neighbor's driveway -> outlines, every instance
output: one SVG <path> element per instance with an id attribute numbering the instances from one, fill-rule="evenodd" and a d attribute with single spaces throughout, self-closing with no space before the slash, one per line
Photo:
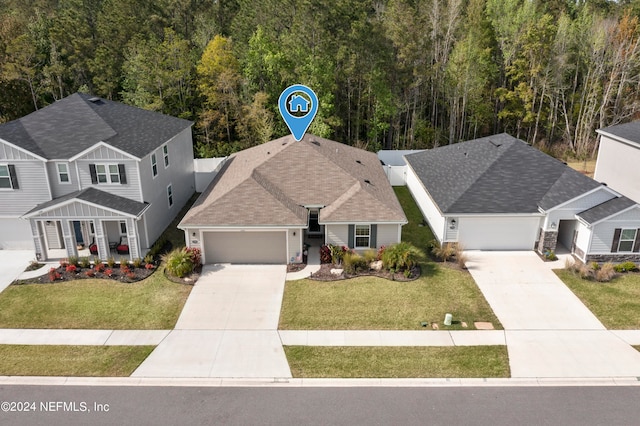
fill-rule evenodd
<path id="1" fill-rule="evenodd" d="M 630 377 L 640 376 L 640 354 L 612 332 L 607 330 L 600 322 L 551 270 L 548 263 L 543 262 L 533 251 L 527 252 L 468 252 L 468 268 L 485 297 L 504 327 L 512 377 L 549 377 L 553 378 L 572 377 Z M 560 269 L 564 266 L 556 263 Z"/>
<path id="2" fill-rule="evenodd" d="M 290 378 L 291 374 L 277 330 L 287 267 L 283 265 L 206 265 L 200 278 L 195 285 L 173 330 L 131 376 L 137 377 L 213 377 Z"/>
<path id="3" fill-rule="evenodd" d="M 0 250 L 0 292 L 2 291 L 25 270 L 26 267 L 29 266 L 30 261 L 35 259 L 35 253 L 31 250 Z"/>

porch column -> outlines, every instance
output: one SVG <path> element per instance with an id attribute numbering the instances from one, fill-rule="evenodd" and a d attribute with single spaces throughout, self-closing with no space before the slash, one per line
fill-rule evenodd
<path id="1" fill-rule="evenodd" d="M 107 260 L 110 256 L 110 252 L 107 240 L 105 234 L 103 221 L 100 219 L 94 219 L 95 237 L 95 241 L 97 246 L 98 252 L 98 257 L 103 260 Z"/>
<path id="2" fill-rule="evenodd" d="M 29 219 L 32 235 L 36 257 L 37 260 L 43 261 L 47 260 L 47 256 L 45 248 L 44 240 L 43 235 L 39 221 L 33 219 Z"/>
<path id="3" fill-rule="evenodd" d="M 71 226 L 70 225 L 70 221 L 66 220 L 61 220 L 61 225 L 63 237 L 67 253 L 67 257 L 77 257 L 78 255 L 76 244 L 75 236 Z"/>
<path id="4" fill-rule="evenodd" d="M 127 234 L 127 238 L 129 249 L 129 256 L 130 260 L 141 257 L 139 243 L 137 233 L 137 225 L 135 221 L 131 218 L 126 219 Z"/>

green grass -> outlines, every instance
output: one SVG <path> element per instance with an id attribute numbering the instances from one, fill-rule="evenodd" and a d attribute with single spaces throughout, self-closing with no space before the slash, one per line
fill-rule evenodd
<path id="1" fill-rule="evenodd" d="M 201 193 L 194 193 L 181 210 L 176 217 L 166 229 L 161 236 L 160 239 L 164 238 L 171 242 L 173 248 L 185 247 L 185 235 L 183 230 L 177 228 L 177 226 L 182 219 L 186 214 L 193 204 L 197 199 Z"/>
<path id="2" fill-rule="evenodd" d="M 490 321 L 497 330 L 502 327 L 472 278 L 467 272 L 454 269 L 432 262 L 422 263 L 422 275 L 418 280 L 407 282 L 397 282 L 374 277 L 362 277 L 342 281 L 324 282 L 308 280 L 288 281 L 285 288 L 279 328 L 284 329 L 420 329 L 422 321 L 437 322 L 443 330 L 442 322 L 446 313 L 452 313 L 455 322 L 465 321 L 472 330 L 474 321 Z M 395 191 L 409 221 L 402 229 L 402 238 L 424 251 L 434 236 L 428 226 L 418 226 L 424 220 L 407 187 L 394 187 Z M 445 328 L 450 329 L 462 329 L 459 323 Z"/>
<path id="3" fill-rule="evenodd" d="M 331 347 L 285 346 L 285 351 L 293 376 L 297 378 L 360 378 L 364 377 L 377 378 L 479 378 L 510 377 L 507 349 L 503 346 L 447 347 Z"/>
<path id="4" fill-rule="evenodd" d="M 607 283 L 600 283 L 583 279 L 569 271 L 557 269 L 556 273 L 565 283 L 608 329 L 640 329 L 640 274 L 624 274 Z"/>
<path id="5" fill-rule="evenodd" d="M 585 173 L 588 177 L 593 177 L 595 172 L 596 160 L 595 159 L 591 160 L 571 160 L 567 161 L 567 165 L 573 169 Z"/>
<path id="6" fill-rule="evenodd" d="M 0 328 L 41 328 L 64 329 L 170 329 L 174 326 L 192 287 L 174 283 L 166 279 L 162 267 L 147 279 L 134 283 L 121 283 L 111 280 L 81 280 L 48 284 L 11 285 L 0 294 Z"/>
<path id="7" fill-rule="evenodd" d="M 129 376 L 153 350 L 155 346 L 79 346 L 0 345 L 0 376 L 63 376 L 102 377 Z"/>

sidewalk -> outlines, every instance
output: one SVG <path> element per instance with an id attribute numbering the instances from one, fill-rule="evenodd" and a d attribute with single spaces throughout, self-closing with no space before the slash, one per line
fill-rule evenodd
<path id="1" fill-rule="evenodd" d="M 316 272 L 320 269 L 320 253 L 317 247 L 313 247 L 309 250 L 307 262 L 307 266 L 303 269 L 297 272 L 287 273 L 286 280 L 289 281 L 302 279 L 307 278 L 312 274 Z"/>
<path id="2" fill-rule="evenodd" d="M 69 329 L 0 329 L 0 344 L 23 345 L 91 345 L 104 346 L 113 345 L 126 345 L 130 346 L 143 345 L 158 345 L 169 334 L 170 330 L 91 330 Z"/>

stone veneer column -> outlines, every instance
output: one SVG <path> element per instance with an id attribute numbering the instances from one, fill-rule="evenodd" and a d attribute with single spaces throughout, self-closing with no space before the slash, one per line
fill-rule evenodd
<path id="1" fill-rule="evenodd" d="M 557 245 L 558 231 L 543 231 L 540 237 L 537 248 L 539 253 L 543 254 L 547 251 L 555 251 Z"/>

